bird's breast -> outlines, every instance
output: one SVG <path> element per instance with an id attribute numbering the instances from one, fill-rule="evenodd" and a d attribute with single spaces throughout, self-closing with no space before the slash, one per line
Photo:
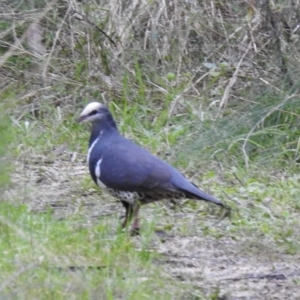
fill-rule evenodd
<path id="1" fill-rule="evenodd" d="M 101 167 L 103 160 L 103 155 L 95 164 L 91 166 L 93 179 L 95 177 L 95 181 L 99 187 L 111 195 L 117 198 L 122 201 L 124 201 L 130 204 L 134 204 L 135 202 L 144 198 L 144 195 L 140 193 L 136 192 L 127 191 L 123 191 L 111 188 L 105 185 L 101 180 Z M 92 144 L 91 147 L 93 146 Z"/>
<path id="2" fill-rule="evenodd" d="M 90 160 L 92 151 L 96 145 L 100 137 L 98 137 L 98 138 L 94 140 L 94 141 L 90 146 L 88 150 L 87 157 L 87 162 L 88 166 L 90 164 Z"/>
<path id="3" fill-rule="evenodd" d="M 117 190 L 110 188 L 106 188 L 106 190 L 108 193 L 121 201 L 123 201 L 133 205 L 136 201 L 140 201 L 143 199 L 144 195 L 141 195 L 143 194 L 137 192 L 123 191 Z"/>

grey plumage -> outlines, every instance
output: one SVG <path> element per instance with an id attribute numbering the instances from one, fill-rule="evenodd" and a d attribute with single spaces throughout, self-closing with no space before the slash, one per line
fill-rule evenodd
<path id="1" fill-rule="evenodd" d="M 88 158 L 88 162 L 90 173 L 95 183 L 106 190 L 114 196 L 120 199 L 126 210 L 126 216 L 123 225 L 124 228 L 133 217 L 134 219 L 132 230 L 137 231 L 139 227 L 138 222 L 138 212 L 141 205 L 152 202 L 164 199 L 185 198 L 208 201 L 218 205 L 222 207 L 226 207 L 223 203 L 214 197 L 200 190 L 177 170 L 166 162 L 160 159 L 149 152 L 121 135 L 118 130 L 115 122 L 107 107 L 97 102 L 92 102 L 86 106 L 79 118 L 79 122 L 83 121 L 92 123 L 92 131 L 89 143 Z"/>

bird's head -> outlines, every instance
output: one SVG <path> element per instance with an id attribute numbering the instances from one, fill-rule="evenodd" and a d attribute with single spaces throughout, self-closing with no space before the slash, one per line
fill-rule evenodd
<path id="1" fill-rule="evenodd" d="M 92 123 L 92 135 L 93 137 L 99 134 L 99 132 L 107 131 L 109 132 L 112 130 L 117 130 L 117 127 L 112 115 L 109 110 L 106 106 L 98 102 L 90 102 L 84 109 L 77 120 L 79 122 L 88 122 Z"/>
<path id="2" fill-rule="evenodd" d="M 98 102 L 92 102 L 88 104 L 81 113 L 77 121 L 80 122 L 93 122 L 105 119 L 108 117 L 112 118 L 112 117 L 107 107 L 102 104 Z"/>

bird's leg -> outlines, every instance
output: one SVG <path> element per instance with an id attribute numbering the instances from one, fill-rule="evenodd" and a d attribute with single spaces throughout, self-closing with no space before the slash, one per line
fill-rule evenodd
<path id="1" fill-rule="evenodd" d="M 135 203 L 133 205 L 132 212 L 132 216 L 131 216 L 134 220 L 133 219 L 133 223 L 131 227 L 131 234 L 134 235 L 138 235 L 139 233 L 140 228 L 139 227 L 139 219 L 138 215 L 139 211 L 141 205 L 140 205 L 139 201 L 135 201 Z"/>
<path id="2" fill-rule="evenodd" d="M 133 219 L 133 223 L 131 227 L 131 234 L 134 235 L 139 234 L 139 222 L 138 213 L 140 208 L 140 204 L 137 200 L 134 204 L 131 204 L 125 201 L 121 201 L 126 210 L 125 215 L 125 219 L 122 224 L 122 228 L 126 228 L 128 226 L 132 219 Z"/>
<path id="3" fill-rule="evenodd" d="M 128 227 L 126 226 L 129 224 L 132 214 L 132 205 L 125 201 L 121 201 L 121 202 L 125 208 L 125 218 L 122 224 L 122 228 Z"/>

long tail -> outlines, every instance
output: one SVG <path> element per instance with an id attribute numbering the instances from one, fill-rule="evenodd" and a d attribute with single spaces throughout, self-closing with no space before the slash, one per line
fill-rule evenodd
<path id="1" fill-rule="evenodd" d="M 195 199 L 200 200 L 208 201 L 225 208 L 230 211 L 230 207 L 222 203 L 221 201 L 214 197 L 204 192 L 199 189 L 193 184 L 191 184 L 188 190 L 186 189 L 179 189 L 183 192 L 184 192 L 187 198 Z"/>

